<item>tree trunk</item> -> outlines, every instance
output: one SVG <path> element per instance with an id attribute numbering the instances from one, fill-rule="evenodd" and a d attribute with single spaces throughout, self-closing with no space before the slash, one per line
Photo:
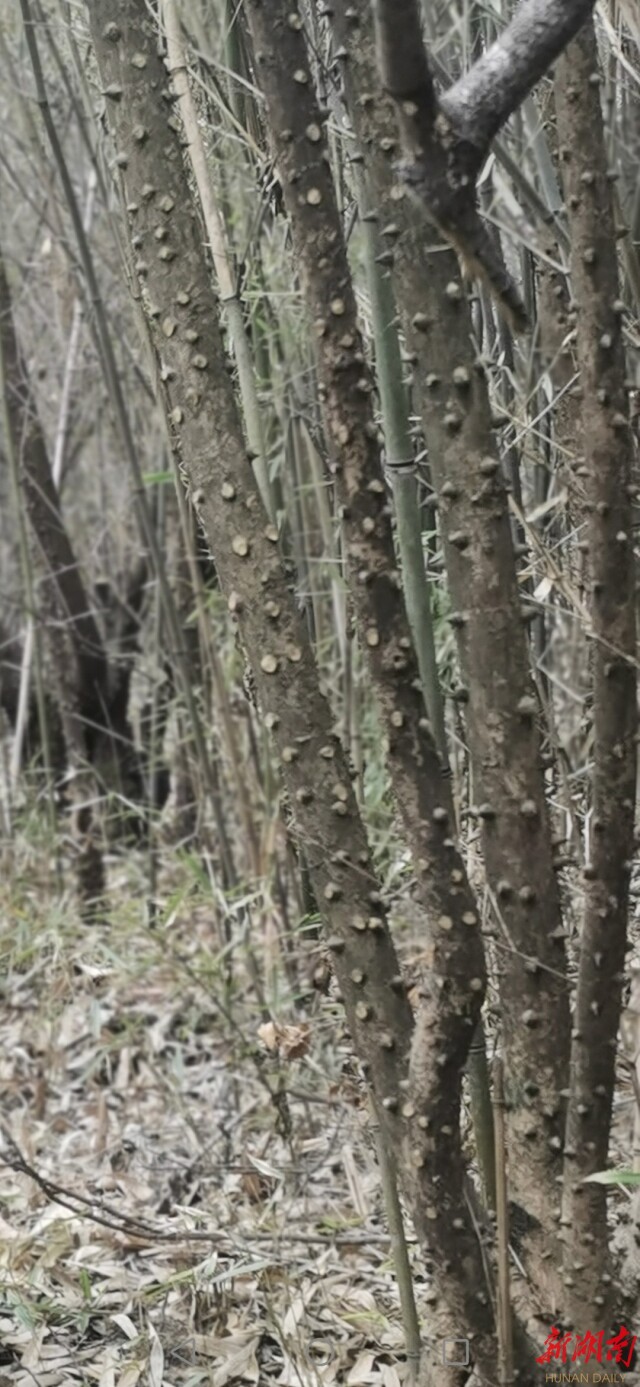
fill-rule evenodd
<path id="1" fill-rule="evenodd" d="M 613 200 L 603 126 L 595 32 L 591 21 L 559 61 L 556 78 L 556 105 L 561 164 L 571 244 L 571 284 L 577 307 L 577 354 L 581 380 L 581 445 L 584 458 L 592 635 L 594 756 L 591 827 L 571 1060 L 571 1088 L 567 1120 L 563 1214 L 568 1315 L 575 1328 L 608 1321 L 612 1311 L 610 1266 L 607 1257 L 607 1192 L 602 1186 L 582 1183 L 586 1177 L 606 1167 L 627 930 L 630 873 L 633 850 L 636 763 L 636 687 L 635 572 L 631 476 L 633 443 L 629 420 Z"/>

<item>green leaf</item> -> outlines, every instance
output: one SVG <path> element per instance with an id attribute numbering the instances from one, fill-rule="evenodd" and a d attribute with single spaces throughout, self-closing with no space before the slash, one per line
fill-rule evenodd
<path id="1" fill-rule="evenodd" d="M 143 474 L 143 480 L 145 485 L 166 484 L 173 482 L 173 473 L 170 471 L 159 471 L 157 472 L 148 472 Z"/>
<path id="2" fill-rule="evenodd" d="M 640 1172 L 628 1170 L 605 1170 L 584 1178 L 583 1183 L 596 1183 L 606 1185 L 616 1185 L 631 1186 L 640 1185 Z"/>

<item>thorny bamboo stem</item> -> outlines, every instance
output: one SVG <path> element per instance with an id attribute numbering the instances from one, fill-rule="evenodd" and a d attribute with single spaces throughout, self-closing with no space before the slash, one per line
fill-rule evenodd
<path id="1" fill-rule="evenodd" d="M 162 7 L 167 43 L 167 65 L 173 89 L 176 93 L 188 143 L 188 157 L 193 171 L 218 284 L 220 299 L 226 314 L 231 342 L 236 362 L 243 414 L 249 446 L 254 458 L 256 478 L 265 508 L 273 520 L 275 516 L 273 498 L 271 492 L 260 404 L 257 391 L 254 365 L 236 280 L 230 259 L 224 222 L 217 203 L 214 186 L 208 166 L 197 113 L 190 86 L 188 66 L 176 0 L 163 0 Z"/>

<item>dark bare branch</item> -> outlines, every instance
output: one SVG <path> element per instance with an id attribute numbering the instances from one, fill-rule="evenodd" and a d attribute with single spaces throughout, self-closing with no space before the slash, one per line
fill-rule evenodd
<path id="1" fill-rule="evenodd" d="M 493 138 L 586 21 L 594 7 L 594 0 L 523 0 L 503 32 L 471 69 L 447 92 L 440 105 L 459 135 L 478 149 L 480 160 L 484 157 Z"/>

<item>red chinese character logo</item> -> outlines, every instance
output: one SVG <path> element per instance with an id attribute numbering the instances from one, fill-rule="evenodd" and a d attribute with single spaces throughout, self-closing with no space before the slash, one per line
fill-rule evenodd
<path id="1" fill-rule="evenodd" d="M 594 1335 L 590 1330 L 583 1335 L 576 1335 L 571 1362 L 576 1362 L 582 1359 L 586 1365 L 593 1359 L 599 1363 L 603 1363 L 603 1352 L 606 1345 L 606 1360 L 615 1362 L 626 1369 L 631 1366 L 637 1338 L 622 1325 L 617 1333 L 605 1341 L 603 1330 Z M 547 1337 L 543 1354 L 537 1357 L 536 1361 L 540 1364 L 548 1364 L 554 1361 L 566 1364 L 568 1360 L 568 1351 L 574 1338 L 573 1334 L 563 1332 L 555 1325 Z"/>
<path id="2" fill-rule="evenodd" d="M 597 1335 L 594 1335 L 588 1331 L 584 1336 L 576 1336 L 576 1346 L 573 1353 L 571 1362 L 576 1362 L 582 1357 L 586 1365 L 594 1357 L 598 1363 L 602 1363 L 602 1355 L 604 1339 L 604 1331 L 600 1331 Z"/>
<path id="3" fill-rule="evenodd" d="M 636 1334 L 632 1336 L 623 1325 L 617 1334 L 606 1341 L 607 1347 L 607 1360 L 614 1360 L 617 1364 L 626 1368 L 630 1367 L 637 1338 Z"/>
<path id="4" fill-rule="evenodd" d="M 559 1361 L 566 1365 L 567 1361 L 567 1350 L 573 1337 L 571 1333 L 562 1334 L 558 1327 L 554 1326 L 551 1330 L 545 1342 L 545 1351 L 536 1361 L 541 1364 L 548 1363 L 552 1361 Z"/>

